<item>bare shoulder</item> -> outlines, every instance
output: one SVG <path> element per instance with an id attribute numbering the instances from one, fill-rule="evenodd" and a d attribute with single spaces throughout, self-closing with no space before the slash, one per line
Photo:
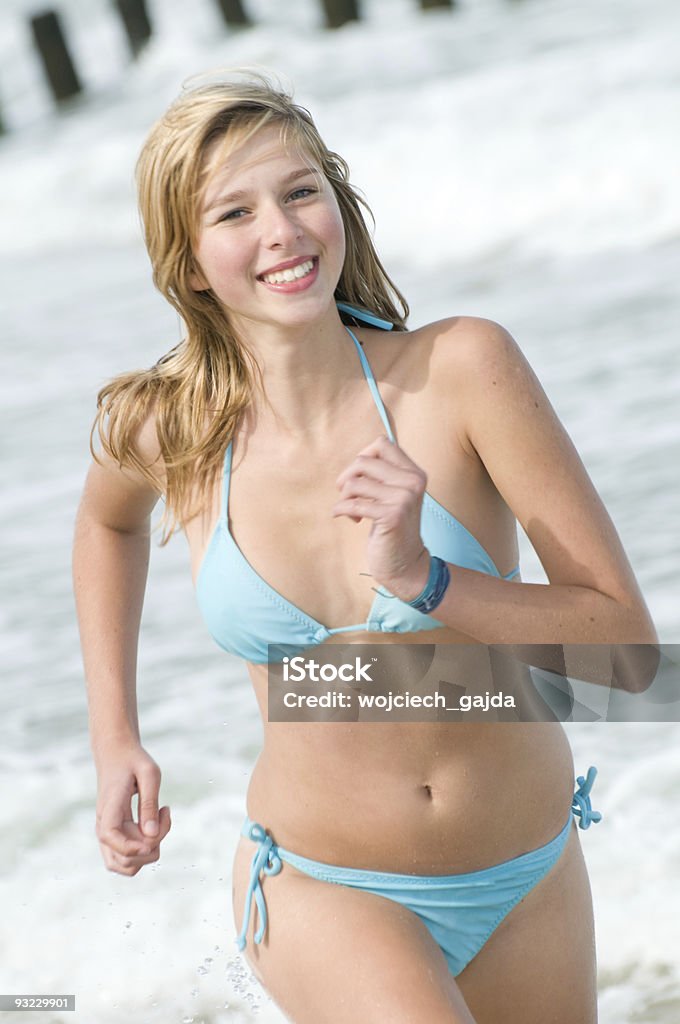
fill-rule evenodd
<path id="1" fill-rule="evenodd" d="M 479 317 L 458 316 L 444 319 L 428 324 L 411 333 L 411 337 L 431 350 L 431 358 L 436 361 L 437 370 L 454 374 L 457 381 L 461 381 L 461 371 L 482 378 L 491 371 L 517 371 L 528 366 L 519 346 L 510 333 L 500 324 L 492 320 Z"/>
<path id="2" fill-rule="evenodd" d="M 508 368 L 527 365 L 519 346 L 510 333 L 500 324 L 492 320 L 479 317 L 463 316 L 454 316 L 429 323 L 413 330 L 391 334 L 375 331 L 371 332 L 373 344 L 393 351 L 395 364 L 406 360 L 412 363 L 411 370 L 424 361 L 431 364 L 438 373 L 452 374 L 457 382 L 461 380 L 461 371 L 481 375 L 494 369 Z"/>
<path id="3" fill-rule="evenodd" d="M 422 335 L 430 349 L 431 376 L 437 383 L 440 405 L 456 405 L 453 419 L 460 443 L 481 460 L 497 489 L 529 537 L 551 582 L 591 587 L 625 603 L 640 601 L 638 588 L 614 526 L 568 434 L 516 341 L 502 326 L 488 319 L 465 317 L 439 321 L 422 329 Z"/>
<path id="4" fill-rule="evenodd" d="M 425 330 L 432 338 L 434 364 L 450 392 L 455 393 L 456 401 L 472 430 L 481 410 L 490 401 L 502 410 L 510 402 L 552 415 L 552 409 L 540 383 L 518 343 L 507 329 L 495 321 L 478 317 L 458 317 L 429 325 Z"/>
<path id="5" fill-rule="evenodd" d="M 400 391 L 417 392 L 430 408 L 436 408 L 458 435 L 465 448 L 470 449 L 460 432 L 474 429 L 474 423 L 481 413 L 481 405 L 488 401 L 497 401 L 501 393 L 524 391 L 535 402 L 547 401 L 530 366 L 512 335 L 500 323 L 480 317 L 455 316 L 429 323 L 411 331 L 388 333 L 381 331 L 361 330 L 362 344 L 366 343 L 373 367 L 382 381 Z"/>
<path id="6" fill-rule="evenodd" d="M 413 330 L 388 332 L 366 328 L 355 328 L 355 332 L 377 362 L 383 365 L 386 375 L 407 363 L 411 372 L 434 358 L 438 369 L 454 371 L 464 367 L 482 369 L 504 355 L 508 357 L 515 353 L 521 356 L 519 348 L 509 332 L 499 324 L 489 319 L 467 316 L 453 316 L 426 324 Z"/>
<path id="7" fill-rule="evenodd" d="M 157 408 L 156 403 L 152 403 L 150 410 L 140 424 L 133 438 L 134 447 L 142 462 L 153 470 L 154 475 L 159 478 L 159 488 L 164 490 L 165 474 L 165 467 L 158 435 L 157 424 Z"/>
<path id="8" fill-rule="evenodd" d="M 111 528 L 127 533 L 147 528 L 150 514 L 165 489 L 164 463 L 157 433 L 155 404 L 149 411 L 131 436 L 130 443 L 133 459 L 125 458 L 122 463 L 100 448 L 88 471 L 79 514 L 86 515 Z M 139 463 L 147 469 L 146 473 L 135 463 Z"/>
<path id="9" fill-rule="evenodd" d="M 420 375 L 427 375 L 429 398 L 448 419 L 464 449 L 472 453 L 472 436 L 475 432 L 475 426 L 484 415 L 487 403 L 504 404 L 512 394 L 521 403 L 527 401 L 537 406 L 548 402 L 539 382 L 514 338 L 503 326 L 492 320 L 479 317 L 457 316 L 430 323 L 404 335 L 410 343 L 402 359 L 408 363 L 408 377 L 414 380 Z"/>

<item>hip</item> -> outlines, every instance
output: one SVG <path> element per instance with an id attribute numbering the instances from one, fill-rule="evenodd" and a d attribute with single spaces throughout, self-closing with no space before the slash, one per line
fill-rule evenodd
<path id="1" fill-rule="evenodd" d="M 572 755 L 562 727 L 555 723 L 390 726 L 362 724 L 358 726 L 331 725 L 279 726 L 257 762 L 249 788 L 247 806 L 249 818 L 263 822 L 281 846 L 302 851 L 315 860 L 373 870 L 440 874 L 471 871 L 520 855 L 549 841 L 564 825 L 571 803 L 574 781 Z"/>

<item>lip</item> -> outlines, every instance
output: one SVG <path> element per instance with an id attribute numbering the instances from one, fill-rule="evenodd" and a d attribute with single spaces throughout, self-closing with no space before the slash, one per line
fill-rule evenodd
<path id="1" fill-rule="evenodd" d="M 317 257 L 310 255 L 303 255 L 303 256 L 291 259 L 280 263 L 272 267 L 268 268 L 256 275 L 258 280 L 262 280 L 264 276 L 270 274 L 290 269 L 310 260 L 314 261 L 316 265 L 318 261 Z"/>
<path id="2" fill-rule="evenodd" d="M 311 260 L 313 264 L 313 268 L 308 274 L 301 278 L 288 282 L 275 283 L 264 280 L 263 276 L 258 275 L 258 281 L 271 292 L 284 293 L 288 294 L 302 292 L 310 288 L 314 284 L 318 277 L 319 271 L 319 261 L 318 257 L 307 256 L 300 259 L 279 264 L 277 268 L 263 272 L 263 274 L 273 273 L 279 270 L 289 269 L 307 261 Z"/>

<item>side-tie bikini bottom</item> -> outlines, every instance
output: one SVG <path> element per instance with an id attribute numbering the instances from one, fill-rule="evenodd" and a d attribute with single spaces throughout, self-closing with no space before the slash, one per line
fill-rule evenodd
<path id="1" fill-rule="evenodd" d="M 267 913 L 260 875 L 276 875 L 281 871 L 283 862 L 316 879 L 363 890 L 396 901 L 415 913 L 424 923 L 444 954 L 452 974 L 457 976 L 480 950 L 496 928 L 517 903 L 538 884 L 556 863 L 566 844 L 572 823 L 571 815 L 558 835 L 544 846 L 494 866 L 469 873 L 431 876 L 377 872 L 336 866 L 308 859 L 278 846 L 260 824 L 247 819 L 240 832 L 257 844 L 247 890 L 242 929 L 236 941 L 239 949 L 244 950 L 253 898 L 259 914 L 259 926 L 254 936 L 256 944 L 262 942 L 267 926 Z M 597 770 L 592 766 L 585 777 L 580 776 L 571 809 L 583 830 L 601 819 L 601 814 L 591 808 L 590 792 Z"/>

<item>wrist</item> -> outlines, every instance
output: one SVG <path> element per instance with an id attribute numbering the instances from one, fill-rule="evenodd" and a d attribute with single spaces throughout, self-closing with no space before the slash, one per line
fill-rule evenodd
<path id="1" fill-rule="evenodd" d="M 99 736 L 91 739 L 91 749 L 96 766 L 111 759 L 119 759 L 124 752 L 136 752 L 142 749 L 141 740 L 138 732 L 132 731 L 123 731 L 115 733 L 107 732 L 106 736 Z"/>
<path id="2" fill-rule="evenodd" d="M 428 576 L 423 589 L 414 597 L 406 602 L 417 611 L 428 616 L 439 607 L 447 591 L 450 581 L 450 574 L 448 564 L 438 556 L 430 556 Z"/>
<path id="3" fill-rule="evenodd" d="M 429 552 L 424 546 L 419 555 L 406 572 L 402 573 L 399 578 L 385 584 L 388 590 L 401 601 L 408 603 L 419 596 L 426 585 L 429 576 L 431 557 Z"/>

